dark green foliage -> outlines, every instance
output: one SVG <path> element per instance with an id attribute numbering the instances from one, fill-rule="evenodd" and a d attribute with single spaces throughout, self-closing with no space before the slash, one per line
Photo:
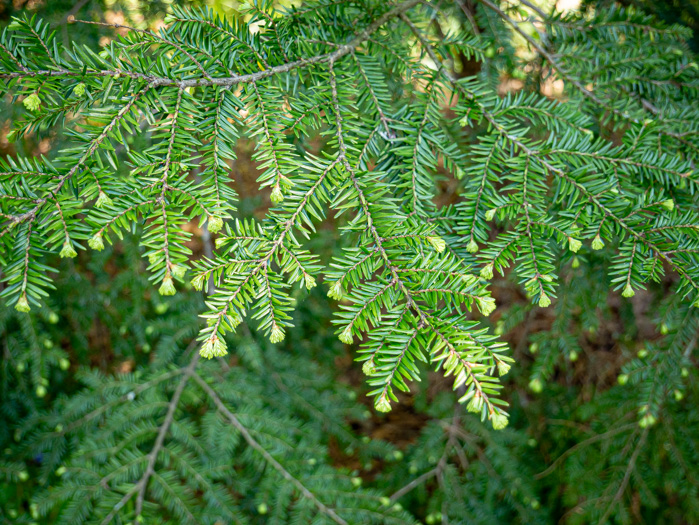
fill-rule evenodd
<path id="1" fill-rule="evenodd" d="M 395 523 L 672 522 L 699 520 L 696 474 L 694 352 L 699 331 L 699 172 L 699 70 L 685 27 L 664 25 L 637 11 L 617 8 L 549 15 L 533 4 L 447 2 L 317 1 L 278 11 L 271 0 L 252 0 L 228 20 L 207 9 L 173 8 L 159 32 L 131 28 L 102 48 L 61 41 L 39 17 L 17 17 L 0 35 L 0 90 L 13 107 L 11 141 L 43 139 L 53 144 L 47 156 L 9 155 L 0 161 L 0 246 L 3 352 L 1 411 L 11 423 L 0 431 L 7 452 L 0 464 L 7 489 L 0 508 L 12 519 L 67 523 Z M 422 423 L 401 449 L 368 435 L 382 420 L 353 399 L 363 383 L 376 411 L 418 414 Z M 232 170 L 242 159 L 253 161 L 257 188 L 272 207 L 254 212 L 248 189 Z M 348 346 L 366 377 L 362 383 L 342 361 Z M 498 96 L 504 76 L 522 83 L 515 91 Z M 476 62 L 479 75 L 461 78 L 455 73 Z"/>

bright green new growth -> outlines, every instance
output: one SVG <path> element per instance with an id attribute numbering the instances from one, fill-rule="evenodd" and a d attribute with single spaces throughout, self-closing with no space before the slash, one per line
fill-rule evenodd
<path id="1" fill-rule="evenodd" d="M 273 344 L 284 340 L 297 297 L 293 284 L 310 290 L 322 275 L 330 297 L 340 302 L 335 322 L 339 339 L 348 345 L 357 342 L 377 411 L 386 411 L 420 374 L 419 360 L 452 377 L 463 403 L 499 429 L 509 424 L 497 377 L 508 372 L 506 346 L 476 321 L 497 311 L 487 280 L 511 266 L 533 304 L 549 308 L 557 296 L 559 261 L 607 246 L 613 260 L 608 269 L 609 282 L 626 298 L 671 271 L 678 276 L 674 293 L 690 303 L 699 301 L 696 112 L 697 73 L 686 47 L 687 31 L 678 27 L 656 29 L 643 17 L 627 11 L 601 13 L 591 21 L 575 14 L 538 20 L 548 29 L 545 49 L 512 18 L 517 12 L 483 0 L 479 7 L 500 32 L 483 34 L 473 28 L 461 2 L 441 4 L 416 1 L 319 2 L 309 9 L 276 14 L 270 1 L 250 2 L 248 23 L 229 24 L 206 11 L 174 10 L 159 33 L 135 30 L 98 53 L 80 46 L 63 48 L 41 21 L 18 20 L 0 37 L 3 91 L 21 97 L 28 112 L 12 131 L 20 136 L 59 123 L 72 131 L 73 145 L 51 160 L 9 159 L 2 162 L 2 229 L 3 295 L 23 313 L 51 290 L 50 269 L 41 262 L 45 251 L 75 258 L 78 242 L 100 251 L 138 222 L 152 280 L 162 296 L 173 296 L 188 271 L 194 289 L 211 288 L 200 338 L 203 358 L 226 355 L 225 337 L 244 318 L 255 320 Z M 564 82 L 566 102 L 551 101 L 536 92 L 495 96 L 492 72 L 506 65 L 491 50 L 515 35 Z M 230 186 L 230 165 L 239 137 L 254 137 L 261 189 L 269 193 L 273 206 L 263 221 L 236 220 L 236 195 Z M 322 261 L 303 244 L 326 218 L 342 233 L 342 247 L 331 262 Z M 193 220 L 217 235 L 214 256 L 192 260 L 188 245 Z M 455 205 L 435 205 L 440 170 L 446 170 L 460 185 Z M 459 57 L 473 57 L 493 66 L 475 78 L 457 78 L 451 65 Z M 461 28 L 437 35 L 432 22 L 446 22 L 444 9 L 461 21 Z M 626 46 L 618 46 L 617 33 L 604 25 L 611 20 L 626 28 Z M 635 53 L 637 61 L 664 65 L 648 71 L 630 66 L 626 53 Z M 131 136 L 149 133 L 149 145 L 140 151 L 129 147 Z M 614 145 L 599 128 L 614 128 L 620 138 Z M 544 385 L 535 378 L 531 389 L 539 393 Z M 591 62 L 609 65 L 604 75 Z"/>

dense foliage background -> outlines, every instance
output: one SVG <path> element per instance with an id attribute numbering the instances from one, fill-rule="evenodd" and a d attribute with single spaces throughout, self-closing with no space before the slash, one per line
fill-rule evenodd
<path id="1" fill-rule="evenodd" d="M 271 344 L 266 332 L 244 322 L 229 338 L 226 360 L 199 361 L 196 340 L 205 308 L 203 295 L 186 283 L 172 297 L 160 295 L 150 279 L 141 244 L 142 224 L 134 224 L 132 231 L 102 251 L 80 251 L 75 259 L 44 253 L 47 265 L 58 270 L 50 296 L 29 314 L 16 312 L 13 303 L 0 302 L 0 523 L 324 523 L 694 523 L 699 521 L 699 413 L 695 349 L 699 332 L 699 312 L 677 291 L 678 275 L 670 271 L 629 299 L 609 287 L 608 276 L 617 265 L 614 252 L 584 250 L 562 256 L 551 271 L 560 277 L 554 304 L 546 309 L 531 303 L 514 270 L 495 275 L 490 286 L 499 308 L 483 323 L 507 342 L 515 363 L 503 380 L 502 397 L 510 403 L 508 428 L 496 431 L 457 402 L 452 380 L 421 366 L 423 382 L 413 382 L 388 415 L 374 410 L 355 344 L 339 342 L 331 314 L 338 301 L 327 297 L 327 285 L 291 292 L 299 301 L 283 342 Z M 565 97 L 559 84 L 530 66 L 526 40 L 476 2 L 463 1 L 464 11 L 444 2 L 445 13 L 436 12 L 433 33 L 447 39 L 450 20 L 473 24 L 495 39 L 483 56 L 455 53 L 454 69 L 459 76 L 479 75 L 508 98 L 538 90 L 553 99 Z M 126 31 L 69 22 L 69 17 L 155 29 L 162 25 L 174 2 L 67 1 L 4 3 L 0 17 L 40 15 L 68 42 L 73 38 L 97 50 Z M 253 140 L 243 137 L 230 164 L 232 187 L 239 196 L 238 217 L 263 219 L 271 204 L 269 187 L 260 192 Z M 9 95 L 3 101 L 1 149 L 4 157 L 51 155 L 69 140 L 60 127 L 11 142 L 5 136 L 28 110 Z M 340 254 L 340 217 L 325 219 L 305 247 L 326 263 Z M 439 205 L 455 204 L 468 183 L 440 164 L 436 172 Z M 213 241 L 196 219 L 184 226 L 193 236 L 186 244 L 195 257 L 211 254 Z M 250 15 L 236 3 L 214 2 L 210 6 L 220 15 L 243 21 Z M 601 119 L 597 133 L 613 142 L 622 134 L 618 121 Z M 697 76 L 687 79 L 685 97 L 699 103 Z M 129 145 L 135 150 L 147 147 L 151 138 L 144 134 Z M 691 26 L 695 12 L 690 4 L 679 21 Z M 697 161 L 690 143 L 682 160 Z M 522 10 L 523 18 L 538 13 L 536 7 Z M 178 6 L 198 7 L 202 2 L 176 2 Z M 525 34 L 541 36 L 530 23 Z M 608 2 L 598 9 L 618 9 Z"/>

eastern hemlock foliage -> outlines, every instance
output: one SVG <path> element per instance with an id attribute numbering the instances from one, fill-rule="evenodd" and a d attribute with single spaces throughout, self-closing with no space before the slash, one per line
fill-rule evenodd
<path id="1" fill-rule="evenodd" d="M 209 10 L 173 8 L 157 31 L 84 20 L 122 33 L 102 48 L 69 42 L 38 17 L 13 19 L 0 36 L 1 89 L 13 114 L 8 136 L 20 153 L 0 159 L 0 261 L 2 265 L 3 413 L 12 423 L 0 436 L 7 446 L 0 473 L 10 486 L 32 486 L 31 500 L 0 502 L 8 518 L 66 523 L 157 522 L 188 523 L 375 523 L 614 522 L 699 520 L 697 457 L 692 355 L 699 330 L 699 223 L 696 192 L 699 179 L 699 67 L 687 44 L 689 29 L 659 23 L 638 11 L 617 8 L 550 14 L 531 3 L 320 0 L 278 10 L 270 0 L 252 0 L 229 20 Z M 404 402 L 428 421 L 403 449 L 362 434 L 372 416 L 356 399 L 356 384 L 339 382 L 336 366 L 348 346 L 360 368 L 375 411 L 405 413 Z M 237 197 L 234 170 L 241 154 L 254 163 L 257 193 L 270 202 Z M 28 139 L 53 144 L 47 155 L 20 154 Z M 510 369 L 516 378 L 502 386 Z"/>

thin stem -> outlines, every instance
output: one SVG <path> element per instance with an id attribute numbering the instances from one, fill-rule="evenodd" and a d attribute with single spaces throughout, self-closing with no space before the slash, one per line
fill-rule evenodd
<path id="1" fill-rule="evenodd" d="M 218 395 L 208 383 L 196 373 L 192 376 L 213 402 L 217 408 L 240 433 L 249 446 L 258 452 L 265 460 L 270 465 L 285 479 L 293 484 L 302 495 L 314 504 L 319 511 L 327 516 L 336 523 L 342 525 L 348 525 L 348 523 L 333 510 L 320 501 L 302 482 L 295 477 L 278 461 L 254 438 L 250 432 L 240 421 L 233 412 L 229 410 Z"/>
<path id="2" fill-rule="evenodd" d="M 174 419 L 175 412 L 179 403 L 181 396 L 188 381 L 194 372 L 195 368 L 200 356 L 199 352 L 195 352 L 189 364 L 184 370 L 182 376 L 168 405 L 168 409 L 164 420 L 160 427 L 155 443 L 148 456 L 148 464 L 146 469 L 140 480 L 137 484 L 139 488 L 135 506 L 135 513 L 138 517 L 141 513 L 145 497 L 148 481 L 155 471 L 155 464 L 157 460 L 157 456 L 164 444 L 165 438 Z M 192 343 L 190 347 L 195 346 Z"/>

